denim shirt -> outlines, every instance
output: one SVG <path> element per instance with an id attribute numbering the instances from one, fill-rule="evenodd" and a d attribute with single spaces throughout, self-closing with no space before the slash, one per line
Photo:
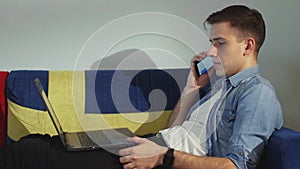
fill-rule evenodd
<path id="1" fill-rule="evenodd" d="M 281 106 L 276 96 L 275 91 L 270 82 L 259 75 L 259 66 L 254 66 L 238 73 L 221 81 L 227 85 L 227 90 L 223 98 L 221 97 L 219 105 L 215 104 L 210 113 L 210 116 L 207 123 L 207 131 L 209 133 L 207 143 L 207 156 L 222 157 L 228 158 L 235 164 L 238 169 L 256 168 L 258 164 L 266 144 L 273 131 L 282 127 L 283 123 L 282 111 Z M 204 98 L 199 101 L 198 105 L 204 102 L 208 98 Z M 216 126 L 212 131 L 210 126 Z"/>

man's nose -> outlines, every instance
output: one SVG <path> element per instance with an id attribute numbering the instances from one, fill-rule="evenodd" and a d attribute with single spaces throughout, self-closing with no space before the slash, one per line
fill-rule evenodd
<path id="1" fill-rule="evenodd" d="M 217 51 L 216 46 L 215 48 L 212 44 L 207 52 L 207 55 L 214 57 L 212 56 L 219 56 L 217 55 Z"/>

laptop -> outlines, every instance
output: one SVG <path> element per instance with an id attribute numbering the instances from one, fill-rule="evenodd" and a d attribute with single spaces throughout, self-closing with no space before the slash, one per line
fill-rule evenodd
<path id="1" fill-rule="evenodd" d="M 129 137 L 133 137 L 134 133 L 127 128 L 105 129 L 101 130 L 97 130 L 77 132 L 64 132 L 61 125 L 51 104 L 38 77 L 34 81 L 34 82 L 45 104 L 48 111 L 50 117 L 61 140 L 66 149 L 70 151 L 82 151 L 99 149 L 103 149 L 116 152 L 121 149 L 137 145 L 134 143 L 128 142 L 127 139 Z"/>

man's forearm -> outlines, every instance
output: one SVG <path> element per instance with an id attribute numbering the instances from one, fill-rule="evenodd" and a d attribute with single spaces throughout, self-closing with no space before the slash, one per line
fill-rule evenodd
<path id="1" fill-rule="evenodd" d="M 186 87 L 182 93 L 180 99 L 173 110 L 170 118 L 168 122 L 168 128 L 173 127 L 173 126 L 182 124 L 182 123 L 185 119 L 188 112 L 192 105 L 193 104 L 195 103 L 195 99 L 198 93 L 199 89 L 200 88 L 188 88 Z"/>
<path id="2" fill-rule="evenodd" d="M 203 156 L 197 156 L 193 155 L 178 151 L 175 150 L 174 153 L 174 159 L 173 168 L 176 169 L 187 169 L 185 168 L 194 169 L 236 169 L 236 167 L 232 161 L 230 159 L 226 158 L 211 157 Z"/>

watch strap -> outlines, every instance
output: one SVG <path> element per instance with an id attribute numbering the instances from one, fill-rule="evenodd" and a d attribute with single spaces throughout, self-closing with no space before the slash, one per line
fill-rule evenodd
<path id="1" fill-rule="evenodd" d="M 174 157 L 174 150 L 173 148 L 169 148 L 165 155 L 163 159 L 163 166 L 166 167 L 171 168 L 173 167 Z"/>

